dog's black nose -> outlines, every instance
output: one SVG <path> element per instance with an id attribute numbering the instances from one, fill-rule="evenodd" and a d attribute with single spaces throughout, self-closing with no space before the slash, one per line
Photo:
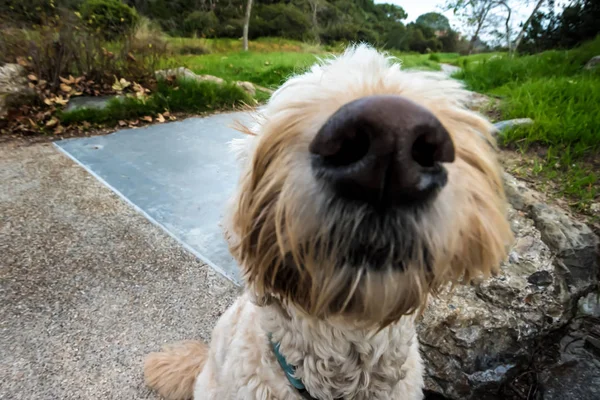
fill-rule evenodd
<path id="1" fill-rule="evenodd" d="M 447 131 L 431 112 L 402 96 L 381 95 L 360 98 L 343 106 L 327 120 L 311 143 L 309 149 L 312 155 L 312 166 L 317 176 L 332 185 L 336 192 L 345 197 L 385 205 L 398 205 L 424 201 L 432 197 L 447 181 L 447 173 L 441 163 L 454 161 L 455 152 L 453 143 Z"/>

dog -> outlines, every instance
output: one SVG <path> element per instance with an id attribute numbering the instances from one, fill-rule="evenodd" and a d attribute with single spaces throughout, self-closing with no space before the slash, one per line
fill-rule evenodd
<path id="1" fill-rule="evenodd" d="M 144 370 L 146 383 L 167 399 L 227 400 L 232 399 L 290 400 L 303 399 L 383 399 L 414 400 L 423 399 L 424 369 L 414 326 L 429 297 L 454 284 L 466 284 L 494 274 L 505 257 L 513 235 L 506 217 L 506 200 L 490 122 L 466 107 L 470 94 L 458 82 L 438 73 L 402 70 L 396 60 L 366 45 L 358 45 L 331 59 L 322 60 L 305 73 L 288 79 L 259 112 L 254 126 L 241 129 L 249 135 L 232 143 L 243 170 L 225 224 L 230 250 L 241 267 L 246 291 L 221 317 L 214 330 L 210 347 L 194 340 L 170 346 L 145 358 Z"/>

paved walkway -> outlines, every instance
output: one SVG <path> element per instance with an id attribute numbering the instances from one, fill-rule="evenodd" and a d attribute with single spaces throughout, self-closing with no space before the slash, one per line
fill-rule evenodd
<path id="1" fill-rule="evenodd" d="M 235 297 L 238 289 L 212 269 L 187 252 L 174 240 L 125 203 L 93 177 L 50 144 L 22 145 L 6 143 L 0 146 L 0 399 L 151 399 L 155 397 L 144 387 L 141 372 L 142 356 L 165 343 L 194 337 L 208 339 L 214 323 Z"/>
<path id="2" fill-rule="evenodd" d="M 243 137 L 241 133 L 230 128 L 236 121 L 250 122 L 249 114 L 242 112 L 218 114 L 202 118 L 191 118 L 167 124 L 157 124 L 138 129 L 125 129 L 109 135 L 66 140 L 55 143 L 65 152 L 179 241 L 194 254 L 233 281 L 240 282 L 237 265 L 228 250 L 221 226 L 225 206 L 230 198 L 239 175 L 238 164 L 228 145 L 232 139 Z"/>

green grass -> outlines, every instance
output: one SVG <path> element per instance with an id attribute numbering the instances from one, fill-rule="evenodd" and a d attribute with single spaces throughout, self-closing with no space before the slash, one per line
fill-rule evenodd
<path id="1" fill-rule="evenodd" d="M 503 119 L 530 117 L 534 120 L 534 124 L 509 130 L 501 138 L 502 144 L 519 148 L 525 151 L 533 146 L 547 148 L 547 153 L 544 162 L 538 162 L 533 169 L 534 174 L 558 183 L 561 193 L 571 198 L 577 208 L 585 208 L 586 204 L 597 199 L 600 194 L 599 186 L 600 166 L 597 162 L 600 149 L 600 70 L 588 71 L 582 68 L 589 59 L 600 53 L 600 37 L 577 48 L 566 51 L 553 50 L 535 55 L 511 57 L 506 55 L 484 58 L 474 56 L 463 58 L 462 64 L 463 70 L 453 76 L 464 81 L 470 89 L 501 98 L 499 110 Z"/>
<path id="2" fill-rule="evenodd" d="M 323 52 L 317 54 L 298 52 L 238 52 L 216 53 L 201 55 L 185 55 L 177 57 L 177 63 L 185 66 L 198 74 L 207 74 L 217 76 L 229 81 L 249 81 L 259 85 L 271 88 L 276 88 L 292 75 L 303 72 L 320 58 L 327 57 L 333 53 Z M 429 55 L 413 54 L 405 54 L 397 52 L 391 52 L 392 55 L 399 58 L 404 68 L 434 70 L 439 70 L 441 66 L 436 62 L 429 59 Z"/>
<path id="3" fill-rule="evenodd" d="M 171 37 L 165 37 L 171 49 L 178 53 L 184 53 L 180 49 L 199 49 L 196 54 L 221 53 L 238 52 L 242 51 L 242 39 L 221 38 L 215 39 L 193 38 Z M 252 52 L 266 53 L 275 52 L 291 52 L 318 53 L 324 51 L 320 46 L 293 40 L 278 38 L 260 38 L 249 42 L 249 50 Z"/>
<path id="4" fill-rule="evenodd" d="M 416 69 L 438 71 L 441 69 L 439 63 L 435 59 L 431 59 L 431 55 L 427 54 L 410 53 L 406 53 L 391 51 L 390 54 L 398 58 L 400 61 L 403 69 Z"/>
<path id="5" fill-rule="evenodd" d="M 211 82 L 199 82 L 191 80 L 180 80 L 174 85 L 164 81 L 159 81 L 153 94 L 142 100 L 131 97 L 111 100 L 104 109 L 82 109 L 59 113 L 59 117 L 62 123 L 66 125 L 85 121 L 90 123 L 101 124 L 115 123 L 121 120 L 132 120 L 146 116 L 153 116 L 164 111 L 194 113 L 220 109 L 230 109 L 243 104 L 252 104 L 253 100 L 247 93 L 234 84 L 229 83 L 221 85 Z"/>
<path id="6" fill-rule="evenodd" d="M 314 54 L 307 53 L 281 52 L 262 53 L 246 52 L 230 52 L 232 53 L 211 54 L 196 56 L 182 56 L 178 58 L 179 64 L 185 66 L 198 74 L 207 74 L 217 76 L 229 81 L 249 81 L 265 87 L 276 87 L 283 83 L 289 76 L 303 71 L 318 60 Z"/>

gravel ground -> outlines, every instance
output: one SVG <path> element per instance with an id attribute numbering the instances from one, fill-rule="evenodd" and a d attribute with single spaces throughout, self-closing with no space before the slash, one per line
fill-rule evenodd
<path id="1" fill-rule="evenodd" d="M 183 249 L 170 237 L 128 206 L 110 191 L 48 143 L 28 145 L 8 142 L 0 145 L 0 399 L 154 399 L 154 395 L 145 388 L 142 377 L 141 363 L 144 355 L 166 343 L 184 339 L 200 338 L 207 340 L 216 321 L 238 294 L 238 289 Z"/>

